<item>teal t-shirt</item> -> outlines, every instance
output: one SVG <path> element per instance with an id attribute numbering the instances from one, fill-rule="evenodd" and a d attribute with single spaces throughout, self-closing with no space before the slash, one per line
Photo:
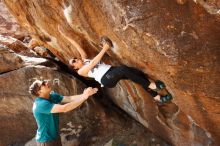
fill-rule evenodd
<path id="1" fill-rule="evenodd" d="M 63 98 L 64 97 L 58 94 L 59 93 L 51 92 L 50 97 L 48 100 L 43 98 L 37 97 L 34 102 L 33 107 L 33 114 L 37 123 L 38 129 L 37 128 L 36 141 L 39 142 L 46 142 L 54 140 L 59 136 L 59 113 L 51 113 L 51 109 L 53 108 L 54 104 L 57 104 L 61 102 Z"/>

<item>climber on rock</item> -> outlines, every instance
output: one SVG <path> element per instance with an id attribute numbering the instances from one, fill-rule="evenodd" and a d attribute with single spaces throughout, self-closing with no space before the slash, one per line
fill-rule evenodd
<path id="1" fill-rule="evenodd" d="M 59 133 L 59 113 L 64 113 L 72 110 L 76 108 L 89 98 L 88 97 L 96 93 L 98 88 L 94 88 L 90 87 L 86 89 L 85 89 L 83 93 L 79 95 L 67 96 L 63 96 L 57 93 L 53 92 L 51 92 L 51 88 L 49 83 L 46 81 L 44 81 L 37 80 L 33 82 L 29 88 L 29 92 L 36 97 L 34 101 L 33 108 L 33 114 L 38 126 L 36 137 L 37 146 L 62 146 Z M 60 102 L 67 103 L 62 105 L 61 106 Z"/>
<path id="2" fill-rule="evenodd" d="M 115 66 L 116 67 L 100 62 L 106 51 L 112 47 L 113 47 L 113 43 L 112 42 L 109 38 L 105 36 L 101 38 L 101 43 L 102 49 L 97 56 L 96 56 L 92 59 L 87 59 L 87 55 L 83 49 L 77 42 L 67 35 L 60 31 L 63 36 L 73 44 L 80 54 L 81 55 L 81 59 L 75 58 L 69 60 L 69 64 L 73 69 L 77 71 L 78 74 L 84 77 L 88 77 L 93 78 L 97 81 L 103 86 L 111 88 L 115 86 L 120 80 L 124 79 L 128 79 L 132 81 L 141 85 L 154 99 L 160 103 L 164 103 L 169 101 L 172 99 L 172 95 L 166 90 L 165 84 L 161 81 L 158 80 L 154 82 L 151 82 L 143 72 L 135 68 L 126 66 L 127 65 Z M 161 95 L 158 94 L 159 89 L 165 91 L 165 94 Z"/>

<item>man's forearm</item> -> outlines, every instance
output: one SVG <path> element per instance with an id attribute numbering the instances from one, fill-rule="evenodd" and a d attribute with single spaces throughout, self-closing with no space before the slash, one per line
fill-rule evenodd
<path id="1" fill-rule="evenodd" d="M 64 96 L 63 101 L 62 99 L 62 103 L 68 103 L 74 101 L 82 96 L 83 95 L 74 95 L 72 96 Z"/>
<path id="2" fill-rule="evenodd" d="M 80 105 L 89 98 L 88 97 L 88 96 L 81 94 L 83 95 L 79 95 L 78 97 L 75 96 L 72 100 L 72 101 L 68 103 L 63 105 L 63 109 L 64 107 L 63 112 L 67 112 L 72 110 L 76 108 Z"/>

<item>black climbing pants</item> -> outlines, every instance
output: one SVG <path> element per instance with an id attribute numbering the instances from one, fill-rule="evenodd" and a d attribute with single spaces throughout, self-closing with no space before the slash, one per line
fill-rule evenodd
<path id="1" fill-rule="evenodd" d="M 158 93 L 154 91 L 149 88 L 150 83 L 149 79 L 148 79 L 146 74 L 145 74 L 141 71 L 135 68 L 123 65 L 121 66 L 115 67 L 111 67 L 104 75 L 101 80 L 101 83 L 105 86 L 111 88 L 115 86 L 121 79 L 128 79 L 132 81 L 141 85 L 145 90 L 151 94 L 151 96 L 155 97 L 157 94 Z"/>

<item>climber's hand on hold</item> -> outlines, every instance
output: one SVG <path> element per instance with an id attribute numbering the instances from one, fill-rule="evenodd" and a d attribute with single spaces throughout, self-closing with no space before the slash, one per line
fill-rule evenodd
<path id="1" fill-rule="evenodd" d="M 103 49 L 107 50 L 105 51 L 109 50 L 110 47 L 108 43 L 103 43 Z"/>

